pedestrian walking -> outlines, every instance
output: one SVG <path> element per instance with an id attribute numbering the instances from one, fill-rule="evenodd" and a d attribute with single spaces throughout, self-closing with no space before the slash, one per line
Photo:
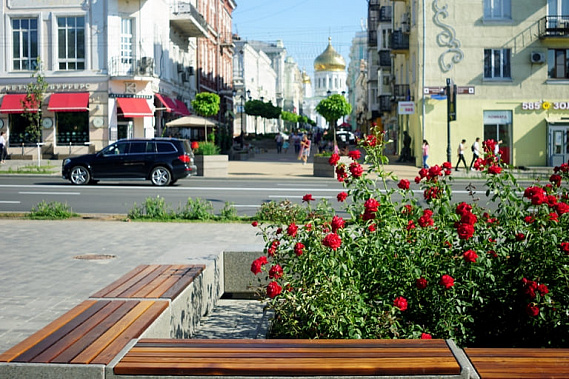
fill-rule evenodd
<path id="1" fill-rule="evenodd" d="M 476 161 L 480 156 L 480 139 L 478 136 L 475 141 L 472 145 L 471 148 L 473 156 L 472 159 L 470 166 L 470 169 L 473 170 L 473 166 Z"/>
<path id="2" fill-rule="evenodd" d="M 464 157 L 464 153 L 466 140 L 464 139 L 462 139 L 462 140 L 458 147 L 457 152 L 458 157 L 458 161 L 455 168 L 455 171 L 459 171 L 458 169 L 460 162 L 464 162 L 463 163 L 466 171 L 468 169 L 467 164 Z"/>
<path id="3" fill-rule="evenodd" d="M 428 140 L 423 140 L 422 150 L 423 162 L 423 168 L 428 169 L 429 167 L 427 163 L 427 161 L 429 154 L 429 145 L 427 141 Z"/>
<path id="4" fill-rule="evenodd" d="M 6 149 L 7 151 L 7 142 L 4 136 L 4 131 L 0 132 L 0 163 L 4 164 L 5 162 L 5 157 L 7 154 Z"/>
<path id="5" fill-rule="evenodd" d="M 291 136 L 292 142 L 293 146 L 294 144 L 295 154 L 299 154 L 300 153 L 301 143 L 301 138 L 297 131 L 296 133 L 293 134 L 292 138 Z"/>
<path id="6" fill-rule="evenodd" d="M 302 163 L 306 165 L 309 154 L 310 154 L 311 142 L 308 138 L 306 134 L 304 134 L 301 143 L 299 159 L 300 159 L 304 162 Z"/>
<path id="7" fill-rule="evenodd" d="M 279 155 L 282 151 L 283 143 L 284 139 L 281 133 L 277 133 L 275 137 L 277 152 Z"/>

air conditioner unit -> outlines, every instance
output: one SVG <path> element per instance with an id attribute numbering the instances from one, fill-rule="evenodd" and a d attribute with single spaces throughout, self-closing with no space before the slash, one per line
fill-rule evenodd
<path id="1" fill-rule="evenodd" d="M 193 66 L 189 66 L 188 68 L 187 66 L 187 73 L 189 76 L 193 76 L 194 74 L 194 68 Z"/>
<path id="2" fill-rule="evenodd" d="M 540 52 L 531 52 L 530 56 L 530 60 L 532 64 L 538 64 L 545 63 L 545 54 Z"/>
<path id="3" fill-rule="evenodd" d="M 182 73 L 184 71 L 183 66 L 183 64 L 179 63 L 177 65 L 177 71 L 178 73 Z"/>
<path id="4" fill-rule="evenodd" d="M 153 58 L 151 57 L 142 57 L 140 61 L 140 64 L 141 68 L 151 68 L 153 65 Z"/>
<path id="5" fill-rule="evenodd" d="M 189 81 L 187 73 L 186 74 L 185 72 L 181 74 L 181 78 L 182 82 L 187 82 Z"/>

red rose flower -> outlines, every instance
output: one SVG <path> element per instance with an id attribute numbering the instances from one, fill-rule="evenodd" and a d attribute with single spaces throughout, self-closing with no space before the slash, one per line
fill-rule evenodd
<path id="1" fill-rule="evenodd" d="M 465 224 L 474 225 L 477 221 L 477 216 L 472 213 L 468 212 L 466 213 L 465 213 L 461 216 L 461 220 L 460 222 Z"/>
<path id="2" fill-rule="evenodd" d="M 313 201 L 315 200 L 311 194 L 305 194 L 303 197 L 302 202 L 305 202 L 310 203 L 308 202 Z"/>
<path id="3" fill-rule="evenodd" d="M 524 217 L 524 222 L 528 224 L 531 224 L 536 221 L 535 220 L 534 216 L 529 215 Z"/>
<path id="4" fill-rule="evenodd" d="M 360 159 L 361 155 L 361 152 L 358 150 L 353 150 L 349 152 L 348 155 L 351 159 L 356 160 Z"/>
<path id="5" fill-rule="evenodd" d="M 529 303 L 526 308 L 526 312 L 530 317 L 534 317 L 538 316 L 539 312 L 539 307 L 533 303 Z"/>
<path id="6" fill-rule="evenodd" d="M 419 184 L 421 180 L 421 177 L 420 176 L 416 176 L 414 180 L 416 184 Z"/>
<path id="7" fill-rule="evenodd" d="M 267 259 L 265 256 L 261 256 L 261 257 L 254 260 L 251 265 L 251 271 L 256 275 L 261 272 L 262 272 L 262 267 L 263 265 L 268 263 Z"/>
<path id="8" fill-rule="evenodd" d="M 543 284 L 539 284 L 537 288 L 537 291 L 541 294 L 539 295 L 543 296 L 549 292 L 547 285 Z"/>
<path id="9" fill-rule="evenodd" d="M 418 222 L 421 227 L 426 227 L 434 225 L 434 220 L 428 215 L 422 215 L 418 220 Z"/>
<path id="10" fill-rule="evenodd" d="M 340 164 L 336 166 L 336 170 L 335 170 L 338 182 L 343 182 L 348 176 L 346 170 L 346 165 L 344 164 Z"/>
<path id="11" fill-rule="evenodd" d="M 456 208 L 456 212 L 458 215 L 462 215 L 466 213 L 470 213 L 472 210 L 472 206 L 465 202 L 461 202 L 463 203 L 458 204 Z"/>
<path id="12" fill-rule="evenodd" d="M 337 200 L 340 202 L 344 202 L 348 196 L 349 195 L 345 192 L 340 192 L 337 196 Z"/>
<path id="13" fill-rule="evenodd" d="M 331 166 L 335 166 L 339 161 L 340 160 L 340 156 L 336 153 L 334 153 L 329 159 L 328 161 Z"/>
<path id="14" fill-rule="evenodd" d="M 426 333 L 422 333 L 420 339 L 432 339 L 432 338 L 431 334 Z"/>
<path id="15" fill-rule="evenodd" d="M 400 296 L 394 300 L 393 305 L 401 311 L 405 311 L 407 309 L 408 305 L 407 301 L 404 297 Z"/>
<path id="16" fill-rule="evenodd" d="M 440 166 L 436 165 L 432 166 L 428 169 L 428 177 L 432 179 L 442 176 L 442 169 Z"/>
<path id="17" fill-rule="evenodd" d="M 341 242 L 342 242 L 341 238 L 335 233 L 330 233 L 322 240 L 323 245 L 331 248 L 335 250 L 341 246 Z"/>
<path id="18" fill-rule="evenodd" d="M 474 234 L 474 227 L 470 224 L 468 224 L 460 223 L 457 228 L 457 232 L 460 239 L 464 239 L 466 240 L 471 238 Z"/>
<path id="19" fill-rule="evenodd" d="M 281 266 L 277 264 L 273 266 L 272 266 L 270 270 L 269 271 L 269 278 L 274 279 L 278 279 L 282 277 L 283 275 L 283 270 Z"/>
<path id="20" fill-rule="evenodd" d="M 287 234 L 292 237 L 294 237 L 297 235 L 298 227 L 293 221 L 287 228 Z"/>
<path id="21" fill-rule="evenodd" d="M 369 198 L 364 204 L 366 211 L 373 212 L 377 212 L 379 205 L 380 205 L 378 201 L 372 198 Z"/>
<path id="22" fill-rule="evenodd" d="M 335 233 L 338 229 L 340 229 L 344 228 L 345 224 L 345 222 L 343 218 L 336 215 L 333 218 L 331 223 L 332 231 L 333 232 Z"/>
<path id="23" fill-rule="evenodd" d="M 191 149 L 194 150 L 198 149 L 199 147 L 199 143 L 197 141 L 193 141 L 191 144 Z"/>
<path id="24" fill-rule="evenodd" d="M 475 251 L 471 250 L 467 250 L 463 255 L 464 258 L 466 262 L 475 263 L 478 256 Z"/>
<path id="25" fill-rule="evenodd" d="M 491 174 L 496 175 L 501 173 L 502 169 L 500 166 L 496 165 L 493 165 L 488 168 L 488 173 Z"/>
<path id="26" fill-rule="evenodd" d="M 424 190 L 424 199 L 428 201 L 440 198 L 442 196 L 441 189 L 438 187 L 430 187 Z"/>
<path id="27" fill-rule="evenodd" d="M 368 231 L 371 232 L 375 232 L 376 230 L 376 224 L 370 224 L 368 227 Z"/>
<path id="28" fill-rule="evenodd" d="M 298 242 L 295 244 L 294 251 L 297 256 L 301 256 L 303 254 L 303 250 L 305 247 L 305 245 L 299 242 Z"/>
<path id="29" fill-rule="evenodd" d="M 257 221 L 253 221 L 251 225 L 254 227 L 257 227 L 258 226 L 258 222 Z"/>
<path id="30" fill-rule="evenodd" d="M 557 213 L 551 212 L 553 213 L 549 213 L 549 221 L 554 222 L 559 222 Z"/>
<path id="31" fill-rule="evenodd" d="M 358 178 L 362 176 L 364 171 L 363 166 L 356 162 L 350 163 L 349 170 L 353 177 Z"/>
<path id="32" fill-rule="evenodd" d="M 402 214 L 409 215 L 413 213 L 413 206 L 409 204 L 405 205 L 404 205 L 401 210 Z"/>
<path id="33" fill-rule="evenodd" d="M 277 296 L 282 292 L 282 288 L 277 282 L 273 281 L 269 283 L 267 287 L 267 295 L 271 298 L 273 298 Z"/>
<path id="34" fill-rule="evenodd" d="M 267 252 L 270 257 L 271 255 L 271 257 L 275 255 L 277 249 L 280 244 L 281 243 L 277 240 L 274 240 L 271 244 L 271 246 L 269 247 Z"/>
<path id="35" fill-rule="evenodd" d="M 560 242 L 560 247 L 562 251 L 568 254 L 569 254 L 569 242 L 562 242 L 561 244 Z"/>
<path id="36" fill-rule="evenodd" d="M 549 181 L 555 185 L 556 187 L 560 187 L 561 185 L 562 178 L 561 176 L 556 174 L 552 174 L 549 179 Z"/>
<path id="37" fill-rule="evenodd" d="M 429 172 L 426 168 L 423 168 L 419 170 L 419 175 L 421 179 L 427 177 Z"/>
<path id="38" fill-rule="evenodd" d="M 452 169 L 452 163 L 450 162 L 444 162 L 442 165 L 443 169 L 448 170 Z"/>
<path id="39" fill-rule="evenodd" d="M 426 279 L 423 277 L 416 279 L 416 286 L 419 290 L 423 290 L 427 287 L 428 283 Z"/>
<path id="40" fill-rule="evenodd" d="M 498 257 L 497 253 L 493 250 L 490 250 L 486 253 L 489 254 L 494 258 L 497 258 Z"/>
<path id="41" fill-rule="evenodd" d="M 377 138 L 373 135 L 368 135 L 366 136 L 365 145 L 369 147 L 373 147 L 377 146 Z"/>
<path id="42" fill-rule="evenodd" d="M 413 220 L 409 220 L 408 223 L 407 227 L 406 228 L 408 231 L 416 228 L 416 227 Z"/>
<path id="43" fill-rule="evenodd" d="M 446 288 L 444 289 L 449 289 L 454 286 L 454 278 L 453 278 L 450 276 L 445 274 L 444 276 L 443 274 L 440 280 L 440 284 L 444 286 Z"/>
<path id="44" fill-rule="evenodd" d="M 410 184 L 409 180 L 405 179 L 401 179 L 398 184 L 398 186 L 400 189 L 407 190 L 410 188 Z"/>
<path id="45" fill-rule="evenodd" d="M 518 241 L 523 241 L 525 239 L 525 235 L 522 233 L 518 233 L 515 235 L 516 241 L 520 242 Z"/>
<path id="46" fill-rule="evenodd" d="M 555 205 L 555 209 L 557 213 L 557 214 L 561 216 L 562 214 L 569 213 L 569 204 L 563 203 L 564 202 L 560 202 Z"/>

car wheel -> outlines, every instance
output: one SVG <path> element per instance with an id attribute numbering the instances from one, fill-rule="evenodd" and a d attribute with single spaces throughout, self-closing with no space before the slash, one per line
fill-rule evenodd
<path id="1" fill-rule="evenodd" d="M 70 180 L 72 184 L 79 185 L 84 185 L 90 182 L 91 178 L 89 171 L 86 167 L 82 166 L 76 166 L 71 169 L 70 174 Z"/>
<path id="2" fill-rule="evenodd" d="M 160 186 L 166 186 L 170 184 L 171 180 L 171 175 L 170 171 L 166 168 L 161 166 L 158 166 L 153 169 L 151 173 L 151 177 L 150 178 L 153 185 Z"/>

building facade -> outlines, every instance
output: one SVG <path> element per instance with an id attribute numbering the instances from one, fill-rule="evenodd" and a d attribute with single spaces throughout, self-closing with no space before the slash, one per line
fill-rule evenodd
<path id="1" fill-rule="evenodd" d="M 171 134 L 164 126 L 167 121 L 190 113 L 191 101 L 197 92 L 204 90 L 202 75 L 208 76 L 210 65 L 203 70 L 201 58 L 206 50 L 198 43 L 216 30 L 228 28 L 224 23 L 209 24 L 201 12 L 224 3 L 225 19 L 231 31 L 230 13 L 236 4 L 232 1 L 210 1 L 144 0 L 136 2 L 124 0 L 107 0 L 86 2 L 81 0 L 46 0 L 41 2 L 29 0 L 10 0 L 5 2 L 0 10 L 0 39 L 3 43 L 0 64 L 0 121 L 9 138 L 8 152 L 13 156 L 35 154 L 37 142 L 25 134 L 27 122 L 21 99 L 26 96 L 28 82 L 33 82 L 32 74 L 40 74 L 48 84 L 41 108 L 28 110 L 42 113 L 41 151 L 45 155 L 66 156 L 95 151 L 120 138 L 149 137 Z M 231 83 L 232 71 L 226 67 L 212 74 L 220 77 L 218 83 Z M 206 90 L 220 93 L 228 85 L 219 85 Z M 217 40 L 221 47 L 223 40 L 220 36 Z M 197 136 L 183 135 L 188 138 Z"/>
<path id="2" fill-rule="evenodd" d="M 482 0 L 478 1 L 456 0 L 411 0 L 386 2 L 370 0 L 369 10 L 379 15 L 390 6 L 392 16 L 390 26 L 377 21 L 374 29 L 377 36 L 376 57 L 381 60 L 380 36 L 382 30 L 391 29 L 389 37 L 390 73 L 389 104 L 381 107 L 381 94 L 377 97 L 380 104 L 378 116 L 384 121 L 396 120 L 396 131 L 399 141 L 403 131 L 408 131 L 412 138 L 412 146 L 417 166 L 421 164 L 421 141 L 426 138 L 431 145 L 429 162 L 440 163 L 448 159 L 455 160 L 457 145 L 464 138 L 469 146 L 477 137 L 501 141 L 502 160 L 517 167 L 538 166 L 554 166 L 569 161 L 569 103 L 567 97 L 569 90 L 569 0 L 550 0 L 539 2 L 528 0 Z M 455 120 L 447 115 L 448 97 L 456 95 Z M 447 82 L 452 90 L 446 93 Z"/>

